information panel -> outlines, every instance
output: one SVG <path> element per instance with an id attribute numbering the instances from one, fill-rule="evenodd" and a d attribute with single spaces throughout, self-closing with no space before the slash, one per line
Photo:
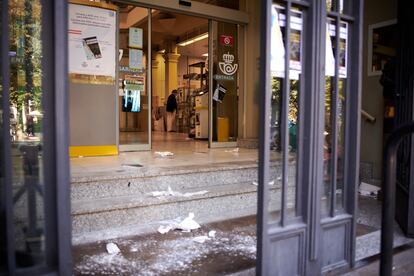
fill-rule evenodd
<path id="1" fill-rule="evenodd" d="M 69 4 L 69 28 L 68 32 L 69 56 L 69 73 L 111 77 L 115 78 L 116 60 L 116 11 L 96 7 L 74 4 Z"/>

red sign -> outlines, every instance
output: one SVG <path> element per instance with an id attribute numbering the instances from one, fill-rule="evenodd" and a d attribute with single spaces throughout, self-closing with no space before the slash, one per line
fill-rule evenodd
<path id="1" fill-rule="evenodd" d="M 222 45 L 229 46 L 233 46 L 234 42 L 234 40 L 233 36 L 227 35 L 220 35 L 220 44 Z"/>

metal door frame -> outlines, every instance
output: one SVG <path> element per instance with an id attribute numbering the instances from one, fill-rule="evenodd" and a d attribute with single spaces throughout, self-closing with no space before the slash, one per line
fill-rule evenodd
<path id="1" fill-rule="evenodd" d="M 359 171 L 359 160 L 362 54 L 362 35 L 363 1 L 347 1 L 350 15 L 341 14 L 338 7 L 335 12 L 326 12 L 326 0 L 307 1 L 303 0 L 282 0 L 288 11 L 293 6 L 301 6 L 306 12 L 303 23 L 304 37 L 303 68 L 301 86 L 307 88 L 300 100 L 302 108 L 299 112 L 299 146 L 297 174 L 298 205 L 300 216 L 288 219 L 286 215 L 287 203 L 287 154 L 283 153 L 282 194 L 281 222 L 269 224 L 268 208 L 270 196 L 269 186 L 263 184 L 269 182 L 270 109 L 270 44 L 271 8 L 273 0 L 261 0 L 261 27 L 262 35 L 260 49 L 260 90 L 265 91 L 264 95 L 269 95 L 260 99 L 259 140 L 259 176 L 257 226 L 258 241 L 257 266 L 257 275 L 284 275 L 287 268 L 294 269 L 298 275 L 318 275 L 326 271 L 341 267 L 354 265 L 355 255 L 357 190 Z M 344 174 L 345 194 L 344 211 L 340 213 L 335 212 L 335 199 L 331 202 L 329 216 L 325 218 L 320 217 L 323 180 L 323 155 L 325 120 L 325 58 L 326 24 L 328 16 L 336 20 L 336 36 L 339 43 L 339 22 L 344 20 L 349 22 L 348 51 L 348 75 L 346 105 L 345 147 L 346 149 Z M 287 123 L 282 121 L 282 143 L 287 147 Z M 334 98 L 338 99 L 339 78 L 335 77 Z M 339 75 L 338 53 L 336 53 L 335 76 Z M 341 246 L 336 240 L 338 233 L 344 233 Z M 338 118 L 338 109 L 336 104 L 333 109 L 334 117 Z M 330 254 L 339 254 L 340 258 L 332 261 Z M 283 94 L 289 93 L 289 85 L 284 85 Z M 286 26 L 289 26 L 290 15 L 286 12 Z M 282 265 L 277 266 L 283 255 L 287 255 Z M 289 29 L 285 34 L 285 41 L 289 41 Z M 285 69 L 285 79 L 289 79 L 289 70 Z M 289 68 L 289 61 L 285 57 L 285 68 Z M 335 194 L 337 184 L 332 184 L 332 190 Z M 286 46 L 285 55 L 289 57 L 289 48 Z M 295 256 L 286 252 L 296 252 Z M 284 254 L 276 254 L 279 250 Z M 336 137 L 336 129 L 333 136 Z"/>
<path id="2" fill-rule="evenodd" d="M 160 0 L 127 0 L 121 2 L 126 2 L 134 6 L 142 8 L 148 8 L 149 12 L 148 21 L 148 40 L 150 45 L 152 36 L 151 21 L 151 10 L 171 11 L 181 14 L 208 19 L 209 45 L 208 53 L 211 58 L 213 54 L 213 50 L 212 46 L 213 40 L 211 35 L 212 31 L 212 20 L 236 24 L 243 26 L 247 25 L 249 21 L 249 17 L 247 13 L 243 11 L 230 9 L 203 3 L 201 2 L 192 2 L 190 7 L 180 5 L 177 1 L 173 3 Z M 212 132 L 213 128 L 212 123 L 213 118 L 212 109 L 212 79 L 213 75 L 212 70 L 213 66 L 212 62 L 209 62 L 209 101 L 208 124 L 208 129 L 209 133 L 208 142 L 209 148 L 215 148 L 236 147 L 238 142 L 212 142 Z M 118 141 L 118 147 L 120 152 L 131 151 L 146 151 L 152 149 L 152 131 L 151 127 L 152 119 L 150 112 L 148 122 L 150 130 L 149 133 L 149 144 L 135 145 L 121 145 Z M 149 103 L 152 99 L 152 71 L 152 64 L 150 58 L 148 66 L 149 70 L 147 76 L 149 80 L 149 90 L 150 96 Z M 245 59 L 245 53 L 243 52 L 239 57 L 239 59 Z M 151 45 L 148 50 L 151 55 Z M 241 90 L 245 93 L 245 87 Z M 243 29 L 238 31 L 245 31 L 244 27 Z"/>
<path id="3" fill-rule="evenodd" d="M 151 0 L 127 0 L 122 2 L 127 2 L 133 5 L 138 5 L 142 7 L 166 11 L 175 12 L 187 15 L 192 16 L 215 20 L 232 23 L 243 25 L 248 24 L 249 20 L 249 16 L 246 12 L 238 10 L 227 8 L 217 6 L 200 2 L 191 1 L 191 5 L 189 6 L 179 4 L 179 1 Z"/>
<path id="4" fill-rule="evenodd" d="M 71 275 L 72 268 L 71 245 L 70 185 L 68 119 L 68 80 L 67 19 L 68 13 L 66 0 L 41 0 L 42 10 L 42 87 L 43 91 L 42 100 L 44 113 L 43 126 L 44 139 L 43 148 L 44 201 L 45 239 L 45 264 L 24 268 L 18 268 L 15 261 L 14 242 L 14 225 L 13 216 L 11 160 L 9 125 L 9 99 L 7 91 L 9 90 L 9 50 L 8 39 L 1 39 L 1 48 L 3 97 L 2 101 L 4 126 L 2 130 L 3 141 L 1 155 L 1 159 L 7 165 L 1 168 L 5 187 L 4 199 L 6 203 L 6 216 L 7 248 L 8 256 L 6 271 L 0 271 L 13 275 L 32 275 L 36 274 L 65 275 Z M 8 37 L 8 1 L 1 1 L 2 13 L 1 17 L 2 36 Z"/>

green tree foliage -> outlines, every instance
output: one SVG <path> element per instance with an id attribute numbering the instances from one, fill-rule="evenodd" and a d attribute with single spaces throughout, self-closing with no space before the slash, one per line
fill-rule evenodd
<path id="1" fill-rule="evenodd" d="M 42 75 L 41 66 L 42 51 L 41 42 L 41 9 L 40 0 L 9 0 L 10 32 L 9 40 L 10 44 L 11 62 L 10 87 L 10 104 L 17 107 L 20 111 L 24 107 L 28 109 L 28 101 L 30 100 L 35 109 L 39 109 L 41 101 L 41 79 Z"/>
<path id="2" fill-rule="evenodd" d="M 298 116 L 299 101 L 298 103 L 299 91 L 298 93 L 299 85 L 299 80 L 290 80 L 289 106 L 289 110 L 288 115 L 289 121 L 293 123 L 297 123 Z M 281 111 L 281 101 L 283 85 L 283 79 L 274 77 L 272 79 L 272 106 L 277 108 Z"/>

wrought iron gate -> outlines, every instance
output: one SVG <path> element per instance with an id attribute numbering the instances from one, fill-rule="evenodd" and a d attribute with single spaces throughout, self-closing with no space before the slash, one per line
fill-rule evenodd
<path id="1" fill-rule="evenodd" d="M 71 232 L 68 144 L 67 71 L 67 2 L 62 0 L 7 1 L 0 0 L 1 22 L 1 69 L 0 73 L 1 83 L 0 90 L 1 112 L 0 129 L 0 228 L 0 275 L 39 275 L 48 274 L 71 275 Z"/>
<path id="2" fill-rule="evenodd" d="M 361 72 L 362 13 L 363 1 L 339 1 L 321 0 L 309 1 L 287 0 L 275 2 L 264 0 L 262 4 L 262 25 L 260 89 L 262 93 L 260 111 L 259 185 L 258 200 L 258 250 L 257 275 L 317 275 L 336 268 L 353 265 L 355 248 L 355 217 L 359 164 L 359 156 Z M 281 169 L 272 165 L 281 160 Z"/>
<path id="3" fill-rule="evenodd" d="M 414 101 L 414 79 L 412 67 L 414 63 L 414 59 L 412 53 L 414 45 L 413 39 L 414 31 L 414 24 L 412 20 L 408 1 L 399 1 L 397 30 L 398 28 L 398 52 L 396 64 L 396 84 L 395 89 L 396 115 L 395 119 L 396 127 L 414 121 L 414 115 L 413 111 Z M 401 144 L 398 152 L 396 202 L 396 219 L 407 236 L 414 237 L 414 145 L 411 137 L 405 137 Z"/>

